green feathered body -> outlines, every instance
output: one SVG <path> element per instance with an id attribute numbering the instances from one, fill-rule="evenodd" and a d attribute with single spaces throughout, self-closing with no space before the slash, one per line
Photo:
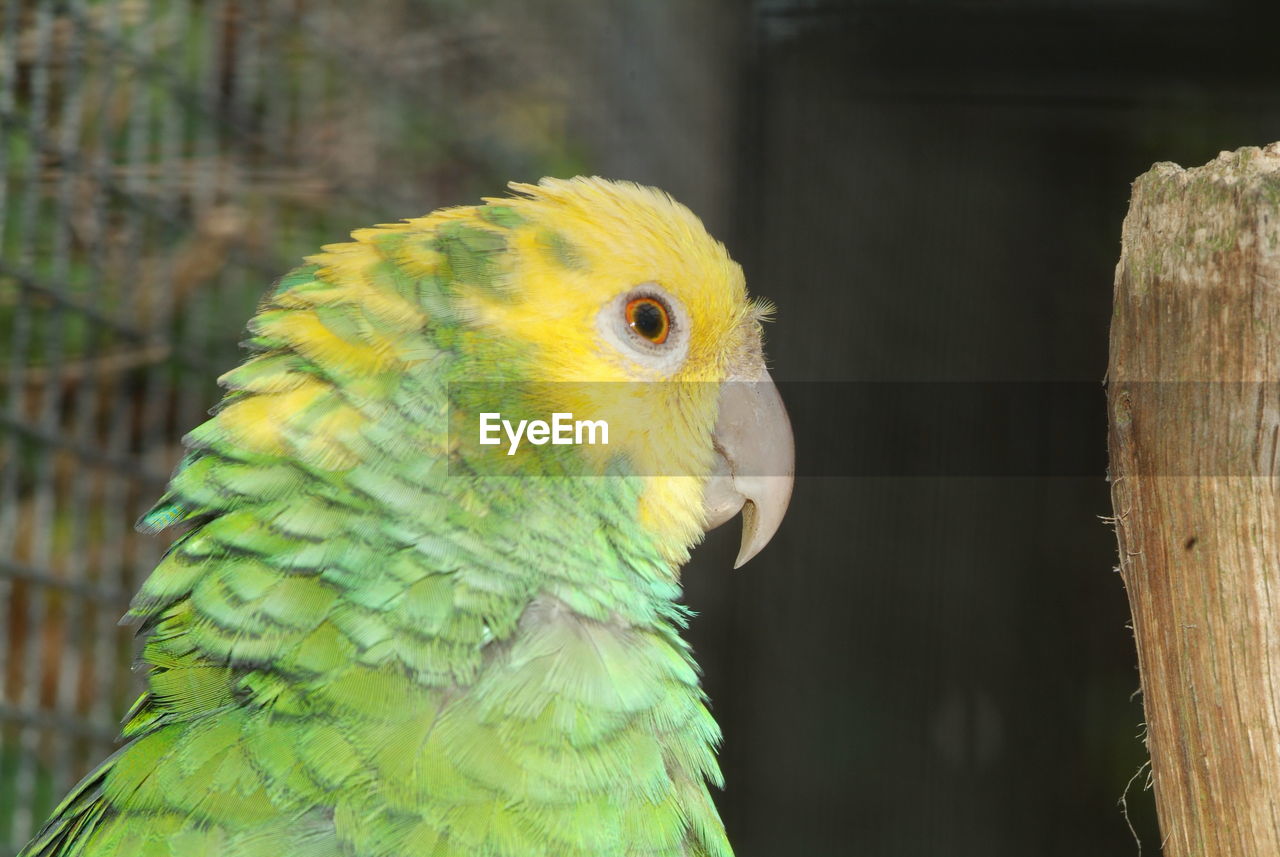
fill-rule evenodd
<path id="1" fill-rule="evenodd" d="M 538 356 L 521 342 L 491 343 L 469 326 L 465 299 L 503 301 L 519 241 L 545 255 L 538 265 L 572 267 L 561 234 L 493 204 L 357 233 L 355 243 L 333 246 L 279 283 L 251 324 L 251 360 L 222 379 L 229 392 L 216 416 L 188 436 L 189 454 L 144 526 L 186 528 L 136 597 L 130 614 L 141 623 L 148 688 L 127 717 L 122 748 L 79 785 L 20 857 L 384 857 L 626 857 L 730 854 L 706 784 L 720 779 L 712 749 L 719 738 L 680 630 L 686 619 L 669 555 L 637 518 L 641 479 L 577 477 L 572 452 L 524 461 L 551 474 L 535 478 L 479 476 L 450 441 L 450 422 L 469 379 L 528 381 Z"/>

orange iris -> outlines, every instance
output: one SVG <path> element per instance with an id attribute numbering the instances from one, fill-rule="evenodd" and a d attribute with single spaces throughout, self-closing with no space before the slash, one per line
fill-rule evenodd
<path id="1" fill-rule="evenodd" d="M 670 330 L 670 323 L 667 309 L 660 301 L 649 297 L 640 297 L 631 300 L 626 304 L 625 313 L 627 323 L 638 335 L 655 344 L 661 344 L 666 341 Z"/>

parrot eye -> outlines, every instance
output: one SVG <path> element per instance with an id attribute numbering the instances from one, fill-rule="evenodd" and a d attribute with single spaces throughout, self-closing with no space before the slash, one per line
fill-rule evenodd
<path id="1" fill-rule="evenodd" d="M 688 356 L 689 328 L 688 316 L 681 302 L 656 282 L 645 282 L 617 295 L 601 308 L 596 318 L 596 324 L 604 342 L 628 359 L 634 361 L 646 371 L 664 375 L 675 371 Z"/>
<path id="2" fill-rule="evenodd" d="M 670 319 L 668 311 L 664 304 L 654 297 L 636 297 L 627 302 L 624 313 L 627 325 L 637 334 L 652 343 L 658 345 L 665 343 L 670 331 Z"/>

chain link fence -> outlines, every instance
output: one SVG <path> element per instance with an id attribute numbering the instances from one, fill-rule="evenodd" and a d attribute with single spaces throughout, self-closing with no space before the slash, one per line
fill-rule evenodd
<path id="1" fill-rule="evenodd" d="M 0 549 L 0 855 L 15 854 L 74 781 L 113 750 L 119 717 L 139 691 L 139 677 L 132 675 L 133 631 L 117 624 L 132 593 L 165 548 L 158 539 L 136 535 L 131 525 L 158 496 L 180 453 L 180 435 L 199 423 L 218 396 L 213 379 L 236 363 L 239 332 L 265 287 L 303 256 L 355 227 L 501 191 L 505 179 L 578 172 L 554 98 L 535 90 L 518 63 L 497 48 L 508 35 L 485 3 L 407 0 L 354 4 L 333 0 L 4 0 L 0 13 Z"/>

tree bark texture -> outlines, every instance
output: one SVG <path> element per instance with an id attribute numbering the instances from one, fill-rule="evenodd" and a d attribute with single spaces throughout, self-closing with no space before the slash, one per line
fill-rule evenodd
<path id="1" fill-rule="evenodd" d="M 1280 142 L 1264 148 L 1243 148 L 1195 169 L 1160 163 L 1134 182 L 1116 274 L 1108 375 L 1110 474 L 1121 567 L 1133 617 L 1146 718 L 1146 738 L 1166 857 L 1256 857 L 1280 854 L 1280 477 L 1280 151 Z"/>

